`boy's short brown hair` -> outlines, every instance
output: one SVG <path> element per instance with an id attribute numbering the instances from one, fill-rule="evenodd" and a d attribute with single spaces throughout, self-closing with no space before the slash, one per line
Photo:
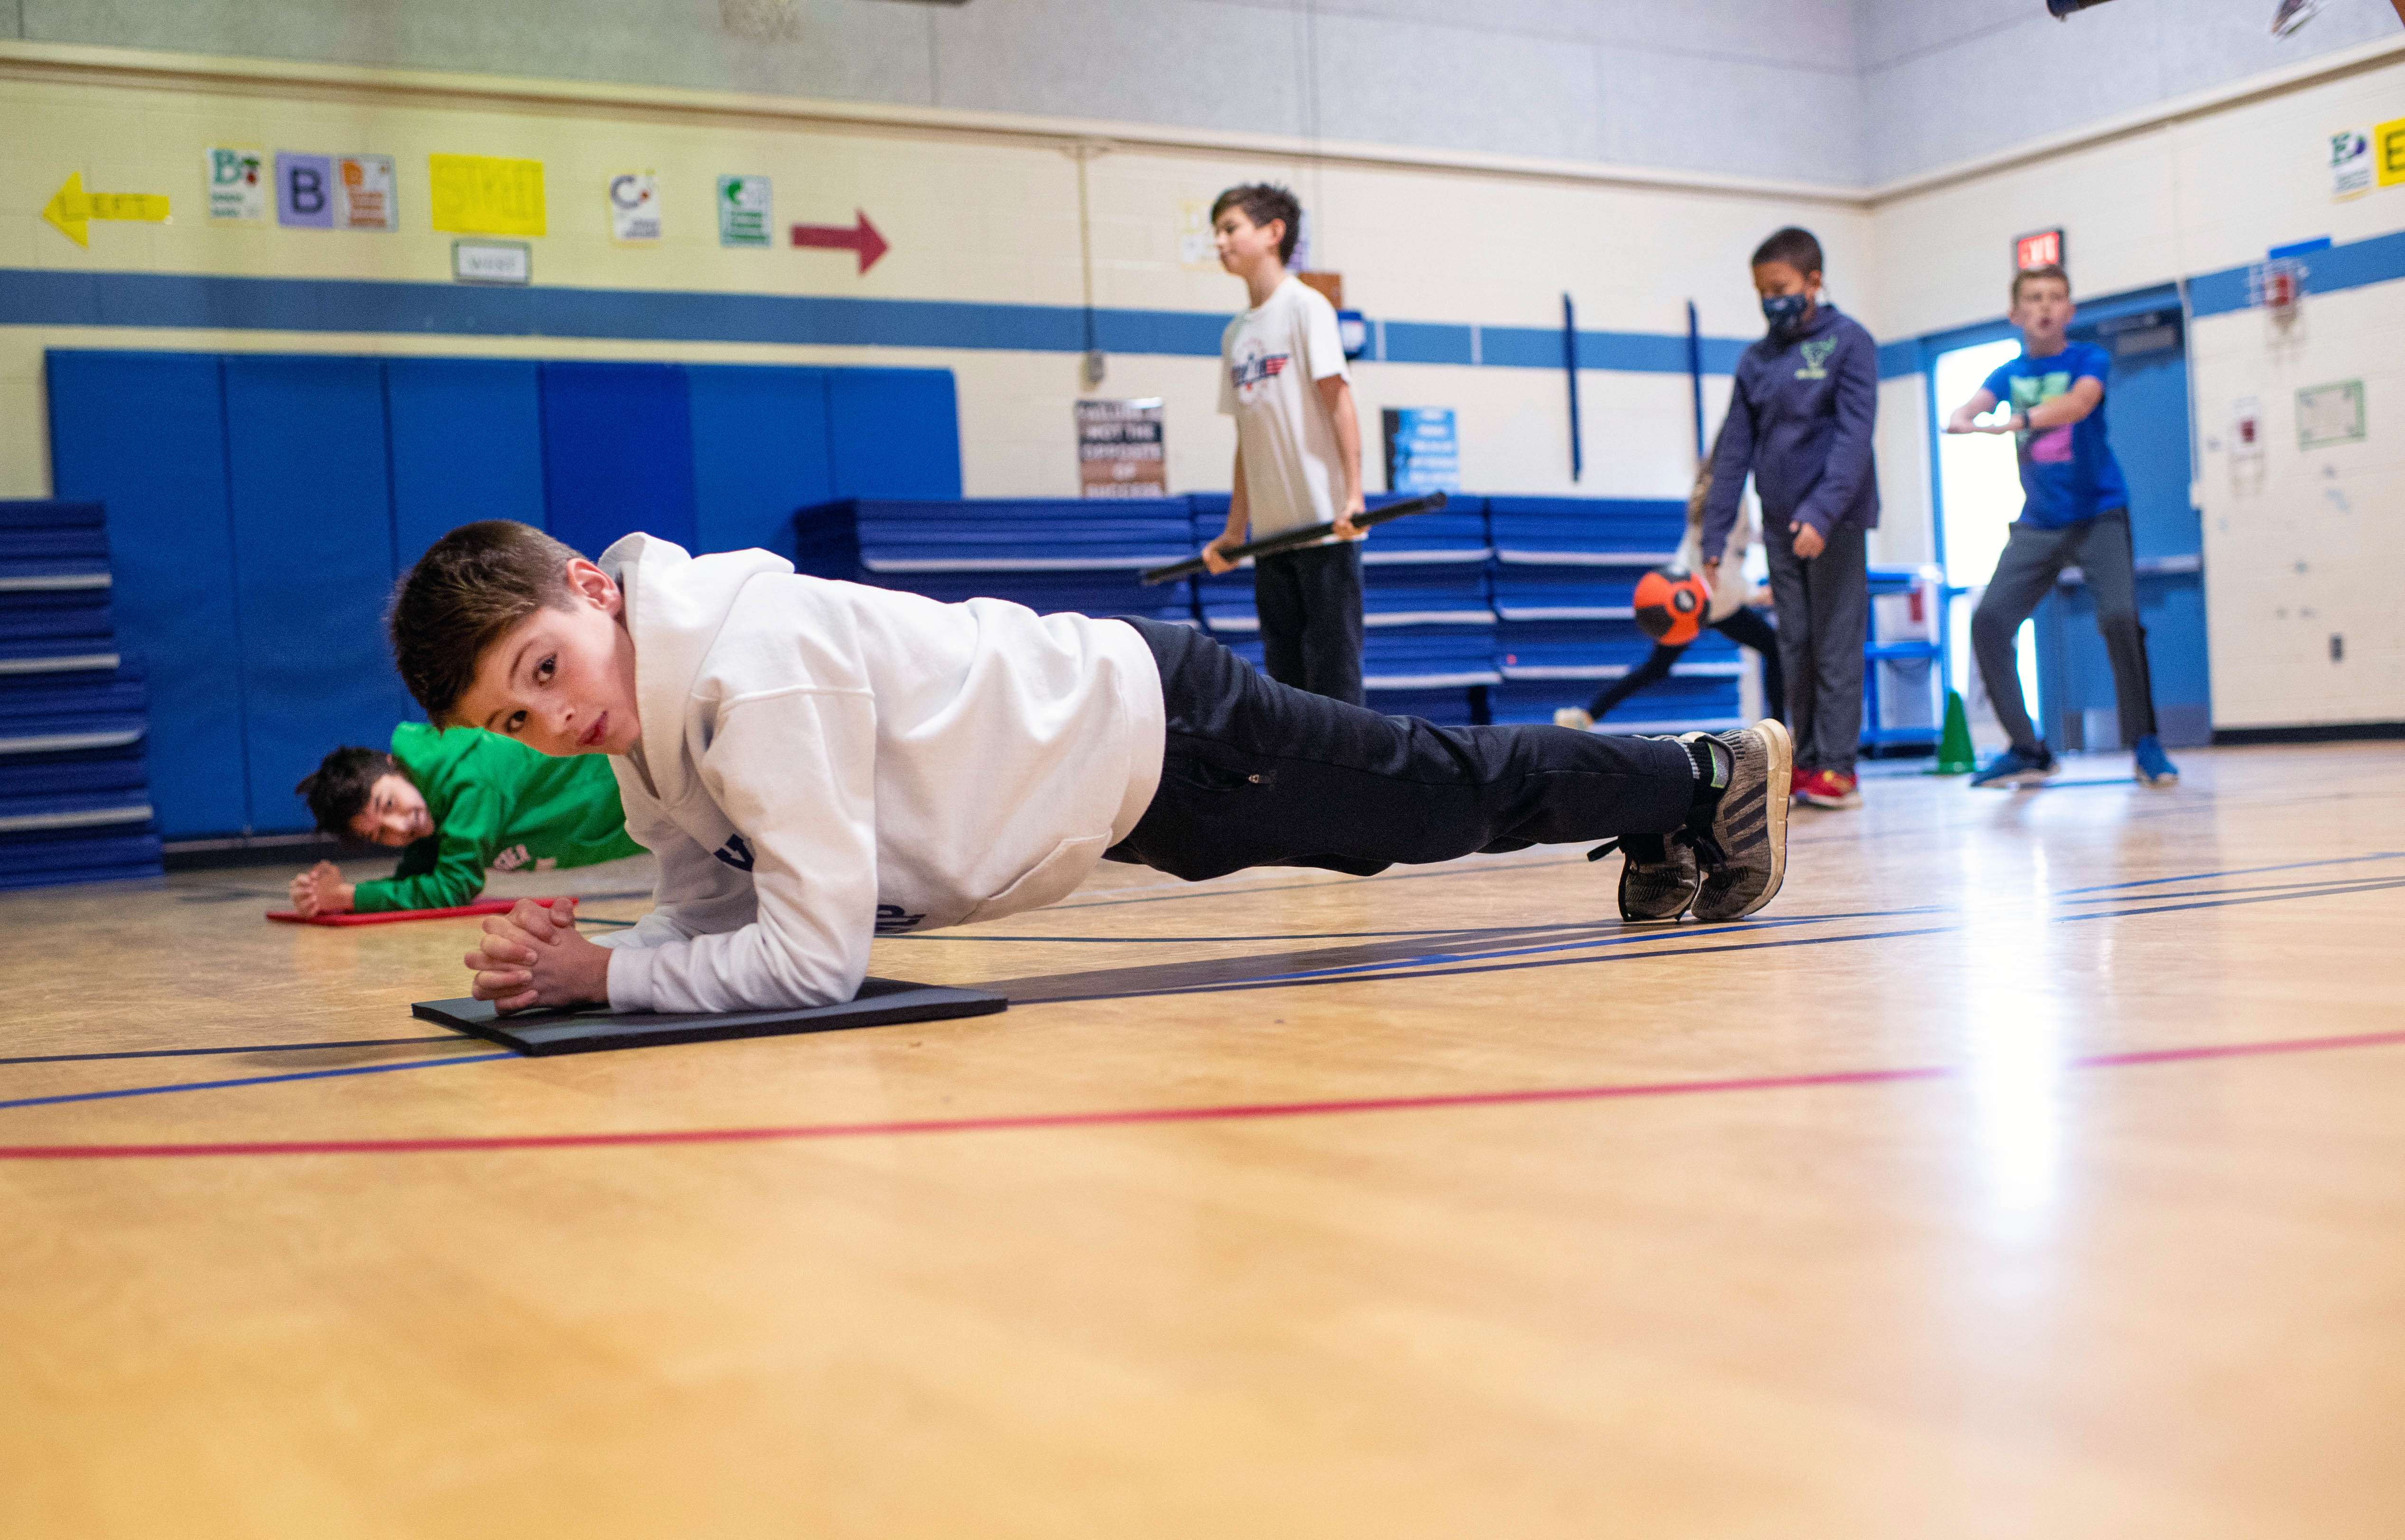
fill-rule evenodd
<path id="1" fill-rule="evenodd" d="M 2070 294 L 2071 283 L 2065 269 L 2059 264 L 2050 263 L 2017 271 L 2010 287 L 2010 303 L 2016 308 L 2020 301 L 2022 286 L 2027 282 L 2038 279 L 2051 279 L 2059 281 L 2064 286 L 2066 297 Z"/>
<path id="2" fill-rule="evenodd" d="M 511 628 L 543 608 L 568 607 L 567 567 L 581 553 L 538 529 L 513 521 L 489 520 L 460 526 L 439 539 L 398 583 L 387 619 L 396 664 L 409 692 L 439 727 L 471 684 L 478 658 Z"/>
<path id="3" fill-rule="evenodd" d="M 1822 248 L 1815 236 L 1805 229 L 1790 226 L 1776 231 L 1756 247 L 1749 266 L 1759 267 L 1766 263 L 1777 262 L 1791 266 L 1800 274 L 1807 275 L 1824 273 Z"/>
<path id="4" fill-rule="evenodd" d="M 1275 219 L 1283 220 L 1286 227 L 1279 245 L 1280 263 L 1290 265 L 1301 231 L 1301 208 L 1294 195 L 1286 188 L 1267 183 L 1239 185 L 1224 190 L 1211 206 L 1210 217 L 1213 225 L 1230 206 L 1241 207 L 1248 220 L 1258 229 Z"/>
<path id="5" fill-rule="evenodd" d="M 327 753 L 318 770 L 302 778 L 294 789 L 296 793 L 307 802 L 318 831 L 354 841 L 359 837 L 351 823 L 368 806 L 374 785 L 386 775 L 402 773 L 389 753 L 366 747 L 344 746 Z"/>

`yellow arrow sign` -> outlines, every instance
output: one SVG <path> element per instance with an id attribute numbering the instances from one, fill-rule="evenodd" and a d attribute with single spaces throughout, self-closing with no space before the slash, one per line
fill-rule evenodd
<path id="1" fill-rule="evenodd" d="M 87 193 L 82 187 L 80 172 L 71 173 L 42 212 L 44 218 L 78 245 L 89 247 L 87 221 L 93 219 L 151 222 L 165 222 L 170 217 L 170 199 L 164 195 L 131 193 Z"/>

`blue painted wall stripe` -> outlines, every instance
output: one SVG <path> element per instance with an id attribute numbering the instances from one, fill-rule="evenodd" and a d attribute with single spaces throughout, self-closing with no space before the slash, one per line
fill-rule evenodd
<path id="1" fill-rule="evenodd" d="M 2314 251 L 2304 261 L 2308 272 L 2303 287 L 2307 294 L 2334 292 L 2405 278 L 2405 231 Z M 2199 318 L 2249 308 L 2248 277 L 2252 263 L 2198 276 L 2188 284 L 2191 314 Z"/>
<path id="2" fill-rule="evenodd" d="M 648 341 L 882 346 L 1074 353 L 1085 349 L 1082 311 L 1075 307 L 950 301 L 556 287 L 500 288 L 449 284 L 0 269 L 0 325 L 159 328 L 479 336 L 545 336 Z M 1096 311 L 1097 340 L 1105 352 L 1216 357 L 1229 316 L 1215 313 L 1107 309 Z M 1579 334 L 1581 368 L 1632 372 L 1686 372 L 1683 335 L 1586 330 Z M 1387 360 L 1469 366 L 1474 361 L 1470 325 L 1387 320 L 1383 327 Z M 1481 328 L 1477 361 L 1491 367 L 1559 369 L 1561 334 L 1550 328 Z M 1706 371 L 1728 374 L 1750 340 L 1706 338 Z"/>
<path id="3" fill-rule="evenodd" d="M 1082 313 L 1075 307 L 925 301 L 555 287 L 514 289 L 445 284 L 0 269 L 0 325 L 175 328 L 487 336 L 549 336 L 627 340 L 1077 352 L 1085 346 Z M 1547 328 L 1482 327 L 1474 352 L 1469 325 L 1385 320 L 1381 326 L 1387 361 L 1513 368 L 1560 368 L 1558 333 Z M 1215 357 L 1227 317 L 1216 313 L 1106 309 L 1096 312 L 1097 339 L 1106 352 Z M 2313 252 L 2307 291 L 2326 293 L 2405 278 L 2405 231 Z M 1578 355 L 1582 369 L 1650 373 L 1685 373 L 1684 338 L 1669 333 L 1581 331 Z M 2247 265 L 2198 275 L 2189 285 L 2192 314 L 2202 317 L 2247 308 Z M 1919 339 L 1887 343 L 1878 354 L 1882 379 L 1918 371 Z M 1706 371 L 1727 375 L 1751 339 L 1705 338 Z"/>

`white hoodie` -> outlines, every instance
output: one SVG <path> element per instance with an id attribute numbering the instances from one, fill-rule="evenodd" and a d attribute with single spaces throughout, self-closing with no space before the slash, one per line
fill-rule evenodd
<path id="1" fill-rule="evenodd" d="M 693 557 L 672 543 L 638 534 L 612 544 L 598 564 L 621 584 L 635 651 L 640 744 L 613 761 L 631 833 L 660 862 L 654 911 L 632 929 L 596 939 L 610 947 L 609 1001 L 622 1011 L 690 1012 L 815 1005 L 851 1000 L 865 973 L 871 936 L 989 919 L 1062 898 L 1142 817 L 1157 787 L 1164 744 L 1164 706 L 1155 658 L 1132 626 L 984 598 L 949 605 L 908 594 L 795 575 L 788 562 L 759 550 Z"/>

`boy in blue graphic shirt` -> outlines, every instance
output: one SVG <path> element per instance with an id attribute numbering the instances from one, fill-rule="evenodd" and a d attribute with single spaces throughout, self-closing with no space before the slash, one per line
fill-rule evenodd
<path id="1" fill-rule="evenodd" d="M 1950 416 L 1947 432 L 2014 433 L 2026 504 L 1972 619 L 1972 640 L 1982 680 L 2011 745 L 1972 778 L 1975 787 L 2034 784 L 2059 773 L 2060 767 L 2028 716 L 2017 667 L 2014 637 L 2069 565 L 2082 570 L 2113 670 L 2123 740 L 2132 746 L 2139 783 L 2159 788 L 2176 785 L 2178 773 L 2158 741 L 2144 631 L 2138 614 L 2127 487 L 2107 440 L 2103 403 L 2110 356 L 2096 344 L 2070 343 L 2064 333 L 2074 313 L 2066 271 L 2050 265 L 2022 271 L 2013 279 L 2010 318 L 2024 333 L 2024 354 L 2000 368 Z M 2006 418 L 1983 425 L 1976 420 L 2001 403 L 2010 403 Z"/>

